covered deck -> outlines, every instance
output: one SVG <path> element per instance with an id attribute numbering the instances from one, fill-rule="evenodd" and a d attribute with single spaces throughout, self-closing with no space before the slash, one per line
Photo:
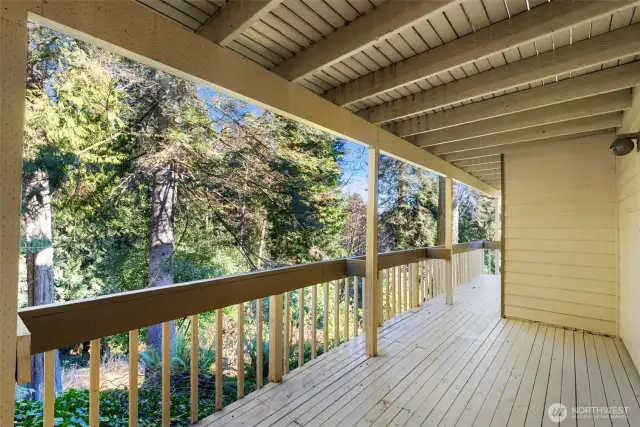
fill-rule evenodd
<path id="1" fill-rule="evenodd" d="M 352 340 L 284 376 L 282 383 L 271 383 L 198 423 L 197 426 L 420 426 L 536 426 L 552 424 L 546 409 L 554 403 L 562 403 L 567 407 L 628 407 L 627 418 L 604 414 L 576 419 L 570 412 L 561 425 L 639 425 L 640 378 L 622 342 L 615 338 L 515 319 L 500 318 L 500 275 L 480 275 L 470 282 L 456 288 L 454 306 L 447 305 L 443 294 L 418 307 L 390 319 L 378 331 L 378 357 L 373 358 L 365 356 L 363 335 Z"/>

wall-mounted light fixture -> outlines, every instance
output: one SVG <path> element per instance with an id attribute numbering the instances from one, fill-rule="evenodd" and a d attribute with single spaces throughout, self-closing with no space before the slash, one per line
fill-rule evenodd
<path id="1" fill-rule="evenodd" d="M 636 146 L 638 142 L 638 137 L 619 137 L 610 145 L 610 149 L 613 154 L 617 156 L 624 156 L 632 152 Z"/>

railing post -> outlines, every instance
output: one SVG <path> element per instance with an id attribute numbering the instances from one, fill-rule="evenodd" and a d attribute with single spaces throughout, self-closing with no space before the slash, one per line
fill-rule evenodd
<path id="1" fill-rule="evenodd" d="M 450 177 L 446 177 L 445 192 L 445 247 L 450 250 L 452 249 L 452 234 L 453 230 L 452 225 L 452 213 L 453 191 L 453 182 Z M 445 261 L 444 283 L 445 285 L 445 296 L 446 304 L 451 305 L 453 304 L 453 254 L 451 253 L 450 259 Z"/>
<path id="2" fill-rule="evenodd" d="M 283 357 L 283 294 L 277 294 L 269 298 L 269 380 L 272 382 L 281 382 L 283 365 L 282 361 Z"/>
<path id="3" fill-rule="evenodd" d="M 378 313 L 379 287 L 378 280 L 378 211 L 377 207 L 378 201 L 378 179 L 379 149 L 373 147 L 369 147 L 368 152 L 368 193 L 366 237 L 366 270 L 365 295 L 366 299 L 365 304 L 365 328 L 366 354 L 369 356 L 376 356 L 377 352 L 377 329 L 379 316 Z"/>

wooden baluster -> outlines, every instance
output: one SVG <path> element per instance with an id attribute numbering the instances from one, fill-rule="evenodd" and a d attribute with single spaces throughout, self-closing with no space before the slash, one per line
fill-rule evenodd
<path id="1" fill-rule="evenodd" d="M 366 300 L 365 299 L 365 290 L 366 292 L 365 278 L 363 278 L 362 294 L 361 298 L 362 302 L 362 309 L 363 307 L 362 314 L 363 332 L 364 334 L 365 320 L 365 313 L 366 311 L 364 305 Z"/>
<path id="2" fill-rule="evenodd" d="M 391 293 L 391 305 L 392 317 L 396 317 L 397 308 L 396 304 L 397 286 L 396 275 L 397 277 L 397 267 L 393 266 L 391 269 L 392 288 Z"/>
<path id="3" fill-rule="evenodd" d="M 413 262 L 410 266 L 410 274 L 411 278 L 410 279 L 411 285 L 410 289 L 411 299 L 410 298 L 411 307 L 414 308 L 418 307 L 419 303 L 419 287 L 418 264 Z"/>
<path id="4" fill-rule="evenodd" d="M 418 305 L 421 305 L 423 301 L 423 288 L 424 284 L 423 273 L 423 266 L 422 262 L 419 261 L 417 264 L 418 268 Z"/>
<path id="5" fill-rule="evenodd" d="M 237 307 L 237 355 L 238 359 L 237 366 L 237 395 L 238 399 L 242 399 L 244 396 L 244 325 L 244 303 L 239 303 Z"/>
<path id="6" fill-rule="evenodd" d="M 269 302 L 269 318 L 270 322 L 269 341 L 269 379 L 273 382 L 279 382 L 282 380 L 283 364 L 283 295 L 279 294 L 270 297 Z"/>
<path id="7" fill-rule="evenodd" d="M 434 260 L 430 260 L 429 263 L 429 269 L 430 279 L 429 283 L 430 287 L 430 298 L 432 298 L 436 295 L 434 295 L 435 291 L 435 278 L 434 274 L 435 274 Z"/>
<path id="8" fill-rule="evenodd" d="M 429 290 L 430 284 L 430 266 L 429 268 L 430 263 L 429 260 L 425 260 L 423 264 L 424 272 L 424 294 L 423 292 L 424 300 L 425 302 L 429 300 L 430 298 Z"/>
<path id="9" fill-rule="evenodd" d="M 407 271 L 406 294 L 407 300 L 406 309 L 409 310 L 413 307 L 413 293 L 414 281 L 412 264 L 406 264 Z"/>
<path id="10" fill-rule="evenodd" d="M 263 298 L 258 298 L 256 304 L 257 315 L 256 318 L 256 365 L 256 384 L 259 389 L 263 386 L 263 341 L 262 337 L 263 333 Z"/>
<path id="11" fill-rule="evenodd" d="M 170 427 L 170 379 L 171 357 L 171 322 L 163 322 L 162 325 L 162 427 Z"/>
<path id="12" fill-rule="evenodd" d="M 55 418 L 54 414 L 55 400 L 55 350 L 53 351 L 44 352 L 44 368 L 43 413 L 43 427 L 53 427 Z"/>
<path id="13" fill-rule="evenodd" d="M 298 330 L 299 334 L 298 341 L 298 367 L 303 366 L 304 362 L 304 288 L 299 289 L 299 321 Z"/>
<path id="14" fill-rule="evenodd" d="M 327 353 L 329 346 L 329 321 L 328 323 L 329 317 L 329 283 L 325 282 L 323 285 L 323 337 L 323 353 Z"/>
<path id="15" fill-rule="evenodd" d="M 286 374 L 289 372 L 290 360 L 291 332 L 291 315 L 290 311 L 291 299 L 291 293 L 286 291 L 284 299 L 284 365 L 284 373 Z"/>
<path id="16" fill-rule="evenodd" d="M 128 404 L 129 418 L 128 427 L 137 427 L 138 423 L 138 344 L 139 334 L 138 330 L 129 331 L 129 399 Z M 197 415 L 197 407 L 196 409 L 196 417 Z M 195 401 L 197 403 L 197 397 Z"/>
<path id="17" fill-rule="evenodd" d="M 383 295 L 382 288 L 383 290 L 382 284 L 382 280 L 380 280 L 380 271 L 378 271 L 378 277 L 376 281 L 376 285 L 379 286 L 378 291 L 378 300 L 377 302 L 378 306 L 376 310 L 376 312 L 378 315 L 378 326 L 382 326 L 383 319 L 382 318 L 382 293 Z"/>
<path id="18" fill-rule="evenodd" d="M 338 346 L 340 343 L 339 320 L 339 306 L 340 280 L 335 280 L 334 283 L 334 336 L 335 342 L 334 346 Z"/>
<path id="19" fill-rule="evenodd" d="M 422 263 L 422 285 L 423 283 L 422 290 L 422 300 L 423 302 L 427 301 L 427 291 L 428 269 L 428 264 L 426 260 L 425 259 Z"/>
<path id="20" fill-rule="evenodd" d="M 402 299 L 403 293 L 403 280 L 402 273 L 403 267 L 401 266 L 397 266 L 398 272 L 398 296 L 397 294 L 398 300 L 398 313 L 402 313 L 403 311 L 403 297 Z"/>
<path id="21" fill-rule="evenodd" d="M 90 374 L 89 397 L 89 423 L 90 427 L 99 427 L 99 400 L 100 378 L 100 339 L 95 339 L 90 341 Z"/>
<path id="22" fill-rule="evenodd" d="M 345 278 L 344 283 L 344 336 L 345 342 L 349 340 L 349 308 L 350 310 L 349 303 L 349 278 Z"/>
<path id="23" fill-rule="evenodd" d="M 317 285 L 312 285 L 312 319 L 310 324 L 312 333 L 311 352 L 311 359 L 315 359 L 316 355 L 317 347 Z"/>
<path id="24" fill-rule="evenodd" d="M 353 336 L 356 337 L 358 336 L 358 322 L 359 324 L 358 308 L 359 298 L 358 281 L 357 276 L 353 278 L 354 295 L 353 308 L 354 306 L 353 325 Z"/>
<path id="25" fill-rule="evenodd" d="M 404 311 L 407 311 L 410 306 L 409 299 L 408 301 L 409 295 L 409 291 L 410 287 L 409 280 L 409 266 L 404 264 L 403 269 L 403 274 L 404 292 L 403 297 Z"/>
<path id="26" fill-rule="evenodd" d="M 389 300 L 389 283 L 388 270 L 383 270 L 381 273 L 382 277 L 383 289 L 383 308 L 382 312 L 383 316 L 383 320 L 385 321 L 389 319 L 389 312 L 388 308 Z"/>
<path id="27" fill-rule="evenodd" d="M 219 308 L 216 312 L 216 363 L 215 386 L 215 402 L 216 410 L 221 410 L 223 406 L 223 316 L 223 309 Z"/>
<path id="28" fill-rule="evenodd" d="M 420 289 L 421 285 L 420 274 L 420 264 L 421 263 L 417 262 L 412 264 L 412 268 L 414 277 L 414 283 L 413 287 L 414 293 L 413 298 L 414 304 L 414 308 L 419 307 L 420 303 L 420 296 L 421 294 Z"/>
<path id="29" fill-rule="evenodd" d="M 453 278 L 452 282 L 453 286 L 456 286 L 458 277 L 457 271 L 458 269 L 458 256 L 457 254 L 453 256 L 453 263 L 452 270 Z"/>
<path id="30" fill-rule="evenodd" d="M 190 359 L 191 357 L 190 366 L 190 397 L 191 405 L 190 409 L 191 423 L 194 424 L 198 421 L 198 391 L 199 369 L 199 332 L 198 325 L 199 317 L 197 314 L 191 316 L 191 350 Z"/>

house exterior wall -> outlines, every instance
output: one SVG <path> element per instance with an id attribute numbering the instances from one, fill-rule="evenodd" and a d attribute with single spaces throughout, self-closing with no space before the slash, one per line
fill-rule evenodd
<path id="1" fill-rule="evenodd" d="M 617 335 L 617 292 L 618 272 L 616 170 L 615 158 L 608 149 L 613 133 L 545 144 L 511 151 L 504 155 L 505 248 L 504 313 L 507 317 L 514 317 L 612 335 Z"/>
<path id="2" fill-rule="evenodd" d="M 619 304 L 620 316 L 619 330 L 620 336 L 624 342 L 636 366 L 640 367 L 640 318 L 637 311 L 640 306 L 640 152 L 636 151 L 626 156 L 617 158 L 616 164 L 617 178 L 617 189 L 619 220 L 619 264 L 620 300 Z"/>

